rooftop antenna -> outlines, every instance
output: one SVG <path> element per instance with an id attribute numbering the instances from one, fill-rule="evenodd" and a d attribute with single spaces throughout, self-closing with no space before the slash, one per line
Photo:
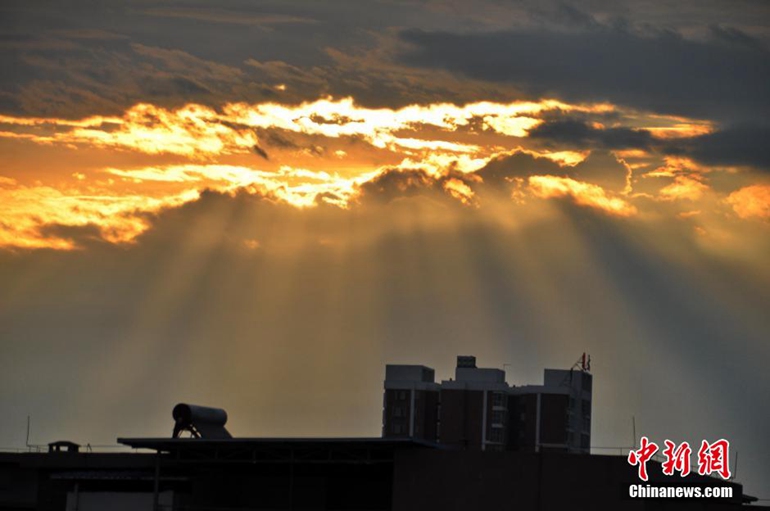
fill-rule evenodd
<path id="1" fill-rule="evenodd" d="M 27 418 L 26 441 L 25 444 L 30 451 L 34 446 L 29 443 L 30 433 L 30 427 L 31 419 L 29 415 L 28 414 Z"/>
<path id="2" fill-rule="evenodd" d="M 580 370 L 581 372 L 590 373 L 590 367 L 591 359 L 590 355 L 585 352 L 583 352 L 582 356 L 578 358 L 578 359 L 569 370 L 569 375 L 561 382 L 560 386 L 571 386 L 572 381 L 573 371 L 576 369 Z"/>
<path id="3" fill-rule="evenodd" d="M 730 480 L 734 480 L 735 479 L 737 475 L 738 461 L 738 452 L 736 449 L 735 453 L 734 462 L 734 466 L 732 474 Z"/>
<path id="4" fill-rule="evenodd" d="M 590 356 L 585 351 L 580 358 L 575 363 L 572 368 L 579 368 L 583 372 L 590 372 L 590 366 L 591 360 Z"/>

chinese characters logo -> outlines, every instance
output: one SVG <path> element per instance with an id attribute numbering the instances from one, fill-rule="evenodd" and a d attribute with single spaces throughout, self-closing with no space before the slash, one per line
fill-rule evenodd
<path id="1" fill-rule="evenodd" d="M 722 438 L 712 443 L 703 440 L 697 454 L 698 474 L 703 475 L 719 474 L 725 480 L 729 479 L 731 475 L 729 467 L 729 441 Z M 688 442 L 684 442 L 677 446 L 674 442 L 667 439 L 664 442 L 665 448 L 662 452 L 664 459 L 661 465 L 663 474 L 670 476 L 677 472 L 683 477 L 687 476 L 691 471 L 690 457 L 693 452 Z M 659 446 L 646 437 L 642 437 L 640 441 L 640 448 L 629 453 L 628 458 L 629 465 L 638 466 L 638 477 L 644 481 L 648 481 L 647 464 L 659 450 Z"/>

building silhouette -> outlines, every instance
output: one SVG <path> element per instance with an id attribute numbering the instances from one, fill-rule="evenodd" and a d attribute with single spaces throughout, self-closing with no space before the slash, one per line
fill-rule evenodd
<path id="1" fill-rule="evenodd" d="M 413 438 L 472 450 L 493 451 L 521 451 L 528 452 L 555 451 L 589 454 L 591 444 L 591 429 L 592 377 L 584 358 L 570 370 L 544 369 L 544 385 L 511 386 L 505 382 L 505 371 L 494 368 L 478 368 L 474 356 L 458 356 L 454 378 L 436 383 L 434 369 L 420 365 L 387 365 L 384 386 L 383 421 L 383 438 Z"/>
<path id="2" fill-rule="evenodd" d="M 758 499 L 743 494 L 740 483 L 695 474 L 673 479 L 663 473 L 660 461 L 649 460 L 649 485 L 684 485 L 729 490 L 725 498 L 690 500 L 630 499 L 630 487 L 641 483 L 636 468 L 623 456 L 573 455 L 587 452 L 590 444 L 591 376 L 585 361 L 571 370 L 545 370 L 544 385 L 509 386 L 501 369 L 477 368 L 474 357 L 459 357 L 454 378 L 437 384 L 434 371 L 425 366 L 388 365 L 386 369 L 383 438 L 234 438 L 226 428 L 227 414 L 224 410 L 181 403 L 173 408 L 169 438 L 117 438 L 131 452 L 96 452 L 70 441 L 59 441 L 24 452 L 0 452 L 0 510 L 53 511 L 205 511 L 346 510 L 395 511 L 516 509 L 544 511 L 612 509 L 617 510 L 687 510 L 722 511 L 769 508 L 753 505 Z"/>

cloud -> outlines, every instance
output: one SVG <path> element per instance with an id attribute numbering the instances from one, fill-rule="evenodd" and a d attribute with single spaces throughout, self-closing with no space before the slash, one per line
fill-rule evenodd
<path id="1" fill-rule="evenodd" d="M 670 31 L 650 34 L 638 34 L 625 27 L 603 26 L 579 31 L 519 30 L 479 33 L 457 33 L 442 31 L 404 30 L 399 36 L 413 47 L 399 57 L 401 63 L 421 67 L 444 69 L 477 79 L 509 83 L 532 95 L 549 94 L 570 101 L 605 101 L 659 113 L 684 115 L 698 118 L 739 119 L 755 119 L 770 108 L 770 96 L 765 85 L 770 79 L 770 52 L 710 41 L 690 40 Z"/>
<path id="2" fill-rule="evenodd" d="M 672 154 L 683 154 L 695 159 L 707 165 L 742 165 L 754 167 L 766 171 L 770 171 L 770 126 L 753 124 L 747 125 L 730 126 L 710 134 L 679 141 L 671 145 L 668 149 Z"/>
<path id="3" fill-rule="evenodd" d="M 255 153 L 261 157 L 266 160 L 269 160 L 269 156 L 267 152 L 261 147 L 257 144 L 255 144 L 252 148 L 252 149 Z"/>
<path id="4" fill-rule="evenodd" d="M 206 8 L 151 8 L 143 12 L 150 16 L 189 19 L 211 23 L 266 26 L 290 24 L 301 24 L 318 22 L 310 18 L 281 14 L 244 12 L 240 11 Z"/>
<path id="5" fill-rule="evenodd" d="M 584 122 L 576 121 L 557 121 L 543 123 L 531 130 L 529 135 L 534 138 L 541 138 L 556 146 L 579 147 L 579 148 L 594 147 L 609 149 L 636 149 L 649 150 L 653 144 L 654 138 L 650 131 L 627 128 L 595 128 Z"/>
<path id="6" fill-rule="evenodd" d="M 727 203 L 731 205 L 736 214 L 741 218 L 747 218 L 770 219 L 770 185 L 752 185 L 740 189 L 732 193 L 725 199 Z"/>
<path id="7" fill-rule="evenodd" d="M 49 48 L 24 47 L 15 53 L 17 61 L 12 65 L 13 81 L 5 88 L 10 106 L 2 112 L 37 116 L 80 117 L 121 112 L 136 104 L 149 102 L 166 106 L 178 106 L 194 101 L 205 103 L 220 103 L 237 89 L 258 98 L 265 93 L 274 94 L 259 84 L 252 83 L 240 68 L 201 58 L 179 49 L 170 49 L 132 42 L 128 39 L 76 39 L 57 39 L 74 41 L 71 47 L 58 43 Z"/>
<path id="8" fill-rule="evenodd" d="M 98 239 L 117 244 L 133 242 L 135 238 L 150 227 L 150 216 L 164 209 L 180 205 L 197 198 L 199 194 L 193 190 L 157 198 L 142 195 L 116 194 L 104 189 L 98 194 L 78 189 L 61 190 L 47 186 L 26 186 L 15 183 L 0 183 L 0 241 L 0 247 L 6 249 L 49 249 L 68 250 L 80 248 L 79 241 Z"/>
<path id="9" fill-rule="evenodd" d="M 683 200 L 696 201 L 703 197 L 704 193 L 706 193 L 710 190 L 708 186 L 703 183 L 703 179 L 697 175 L 678 175 L 674 177 L 674 182 L 666 186 L 660 190 L 660 196 L 665 200 Z"/>
<path id="10" fill-rule="evenodd" d="M 609 194 L 600 186 L 563 177 L 545 175 L 543 176 L 531 176 L 528 180 L 530 188 L 536 197 L 543 198 L 570 198 L 578 205 L 594 208 L 614 216 L 624 217 L 635 216 L 638 212 L 636 208 L 620 197 L 614 197 Z"/>
<path id="11" fill-rule="evenodd" d="M 143 157 L 142 164 L 97 166 L 92 171 L 109 179 L 70 190 L 39 183 L 16 189 L 9 197 L 31 190 L 63 193 L 61 219 L 51 209 L 36 217 L 30 201 L 11 200 L 8 206 L 26 227 L 20 230 L 7 228 L 5 246 L 43 247 L 55 243 L 66 250 L 77 246 L 40 233 L 45 225 L 74 226 L 97 225 L 107 240 L 119 243 L 131 242 L 151 226 L 142 215 L 164 207 L 178 206 L 206 188 L 233 194 L 241 189 L 304 209 L 326 204 L 344 208 L 353 207 L 359 200 L 389 202 L 401 197 L 424 196 L 455 206 L 462 204 L 484 208 L 500 200 L 539 198 L 565 198 L 605 214 L 634 217 L 640 209 L 633 201 L 641 178 L 671 178 L 657 187 L 642 186 L 640 194 L 665 200 L 684 199 L 699 203 L 709 189 L 699 174 L 713 171 L 684 157 L 667 157 L 666 164 L 650 171 L 623 161 L 606 150 L 633 147 L 649 160 L 653 152 L 696 152 L 703 137 L 718 137 L 721 132 L 693 137 L 658 137 L 643 128 L 605 127 L 591 118 L 662 129 L 702 125 L 681 118 L 626 111 L 607 104 L 569 104 L 553 100 L 498 102 L 416 104 L 396 109 L 365 107 L 348 98 L 326 98 L 298 104 L 262 103 L 227 103 L 215 108 L 193 103 L 174 109 L 139 103 L 118 116 L 94 116 L 76 119 L 0 115 L 0 136 L 13 144 L 32 143 L 75 151 L 122 151 Z M 91 211 L 94 204 L 114 200 L 133 205 L 133 212 L 126 210 L 115 216 L 124 226 L 112 225 L 99 207 L 84 217 L 68 211 Z M 248 156 L 256 153 L 262 157 L 261 168 Z M 77 167 L 65 175 L 83 174 Z M 331 161 L 326 153 L 338 155 Z"/>
<path id="12" fill-rule="evenodd" d="M 352 98 L 326 98 L 294 105 L 270 102 L 257 104 L 227 103 L 217 109 L 193 103 L 173 109 L 142 102 L 126 110 L 121 118 L 94 116 L 75 121 L 65 119 L 1 116 L 0 122 L 14 126 L 51 125 L 58 128 L 75 128 L 70 130 L 32 138 L 43 143 L 88 144 L 96 146 L 135 150 L 150 154 L 168 153 L 194 157 L 205 157 L 252 151 L 258 143 L 254 130 L 275 130 L 330 138 L 359 137 L 375 147 L 395 151 L 437 151 L 445 153 L 489 153 L 477 144 L 447 139 L 446 134 L 470 129 L 475 124 L 480 124 L 482 131 L 507 137 L 525 138 L 530 128 L 541 121 L 533 117 L 554 110 L 584 112 L 602 111 L 613 108 L 607 105 L 571 105 L 552 100 L 500 103 L 486 101 L 459 105 L 444 103 L 423 105 L 415 104 L 397 109 L 369 108 L 356 104 Z M 432 130 L 439 136 L 429 139 L 410 135 L 422 130 Z M 280 134 L 271 136 L 268 141 L 278 146 L 287 139 Z"/>

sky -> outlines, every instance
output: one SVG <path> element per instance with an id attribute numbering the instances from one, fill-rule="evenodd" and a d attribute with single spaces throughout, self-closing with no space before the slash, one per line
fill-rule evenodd
<path id="1" fill-rule="evenodd" d="M 584 1 L 314 1 L 201 0 L 3 1 L 0 10 L 0 447 L 24 446 L 27 415 L 32 417 L 31 440 L 113 444 L 118 436 L 170 436 L 174 403 L 185 402 L 224 407 L 235 436 L 379 436 L 385 363 L 425 364 L 448 380 L 457 355 L 477 355 L 479 366 L 505 368 L 510 384 L 541 384 L 543 368 L 569 368 L 585 351 L 591 355 L 594 381 L 593 446 L 630 447 L 635 429 L 658 443 L 728 439 L 745 492 L 769 499 L 770 307 L 770 3 L 763 0 Z"/>

